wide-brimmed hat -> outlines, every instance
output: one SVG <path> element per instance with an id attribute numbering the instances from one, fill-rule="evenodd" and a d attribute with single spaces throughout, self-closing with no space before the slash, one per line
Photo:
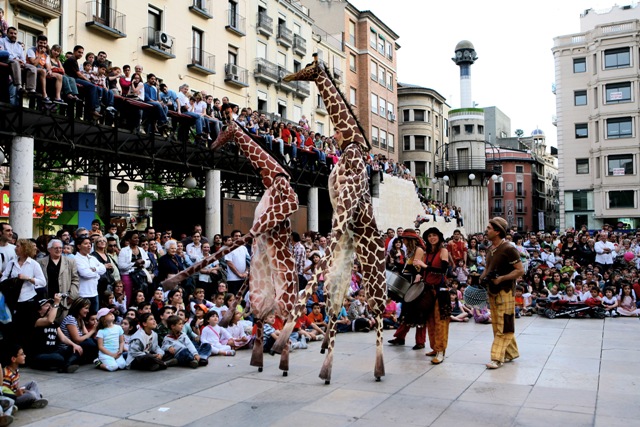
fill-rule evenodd
<path id="1" fill-rule="evenodd" d="M 404 239 L 415 239 L 420 240 L 421 238 L 417 232 L 412 228 L 408 228 L 410 229 L 405 229 L 400 237 Z"/>
<path id="2" fill-rule="evenodd" d="M 308 259 L 310 260 L 312 259 L 314 255 L 316 255 L 320 258 L 322 258 L 320 251 L 316 250 L 315 251 L 311 251 L 309 255 L 308 254 Z"/>
<path id="3" fill-rule="evenodd" d="M 426 243 L 428 240 L 428 235 L 431 234 L 435 234 L 438 236 L 440 244 L 441 243 L 443 243 L 445 239 L 444 238 L 443 234 L 438 228 L 434 227 L 431 227 L 425 231 L 422 235 L 422 237 Z"/>

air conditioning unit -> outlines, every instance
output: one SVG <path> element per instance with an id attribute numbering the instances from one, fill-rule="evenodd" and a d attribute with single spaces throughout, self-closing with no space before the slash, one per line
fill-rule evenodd
<path id="1" fill-rule="evenodd" d="M 96 193 L 97 191 L 97 187 L 96 185 L 88 184 L 83 186 L 83 192 L 92 193 Z"/>
<path id="2" fill-rule="evenodd" d="M 160 31 L 156 31 L 155 37 L 155 41 L 156 45 L 169 49 L 171 48 L 173 44 L 173 40 L 167 33 Z"/>
<path id="3" fill-rule="evenodd" d="M 229 80 L 236 82 L 239 82 L 240 80 L 238 75 L 236 74 L 227 73 L 226 75 L 226 79 Z"/>
<path id="4" fill-rule="evenodd" d="M 236 77 L 239 73 L 238 72 L 238 66 L 235 64 L 227 64 L 227 68 L 226 73 L 229 75 L 236 75 Z"/>

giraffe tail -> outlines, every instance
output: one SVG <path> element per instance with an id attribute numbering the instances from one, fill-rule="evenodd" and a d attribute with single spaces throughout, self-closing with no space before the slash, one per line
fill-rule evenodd
<path id="1" fill-rule="evenodd" d="M 376 379 L 376 381 L 380 381 L 381 377 L 385 375 L 385 370 L 383 356 L 383 326 L 382 319 L 379 314 L 376 318 L 377 325 L 376 344 L 376 357 L 374 371 L 374 376 Z"/>

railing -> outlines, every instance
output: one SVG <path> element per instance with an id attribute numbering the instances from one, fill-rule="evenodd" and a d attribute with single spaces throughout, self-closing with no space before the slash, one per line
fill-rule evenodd
<path id="1" fill-rule="evenodd" d="M 144 30 L 147 40 L 147 44 L 142 47 L 149 49 L 164 57 L 175 57 L 173 54 L 173 46 L 176 39 L 163 31 L 150 27 L 146 27 Z"/>
<path id="2" fill-rule="evenodd" d="M 339 39 L 332 35 L 326 32 L 326 31 L 314 24 L 312 27 L 312 29 L 314 36 L 323 40 L 328 45 L 340 51 L 344 52 L 344 44 L 342 41 L 342 33 Z"/>
<path id="3" fill-rule="evenodd" d="M 230 9 L 227 11 L 228 21 L 228 28 L 233 30 L 238 33 L 244 35 L 245 33 L 245 23 L 246 19 L 242 16 L 236 13 L 234 9 Z"/>
<path id="4" fill-rule="evenodd" d="M 198 66 L 204 69 L 215 71 L 215 55 L 205 51 L 198 47 L 189 47 L 190 55 L 190 65 Z"/>
<path id="5" fill-rule="evenodd" d="M 243 86 L 248 86 L 248 70 L 245 69 L 235 64 L 227 63 L 225 66 L 225 81 L 237 84 Z"/>
<path id="6" fill-rule="evenodd" d="M 516 213 L 527 213 L 527 207 L 525 206 L 526 207 L 516 208 Z"/>
<path id="7" fill-rule="evenodd" d="M 257 30 L 262 33 L 266 35 L 273 35 L 273 19 L 264 12 L 259 12 L 257 18 Z"/>
<path id="8" fill-rule="evenodd" d="M 278 71 L 278 66 L 275 64 L 263 58 L 256 58 L 256 65 L 254 71 L 254 77 L 259 78 L 270 80 L 276 83 L 280 77 Z"/>
<path id="9" fill-rule="evenodd" d="M 282 42 L 288 45 L 289 46 L 291 46 L 293 42 L 293 34 L 292 30 L 288 29 L 284 24 L 279 24 L 278 27 L 278 33 L 277 35 L 278 41 Z"/>
<path id="10" fill-rule="evenodd" d="M 61 13 L 62 11 L 62 0 L 22 0 L 23 3 L 30 3 L 50 10 L 54 12 Z"/>
<path id="11" fill-rule="evenodd" d="M 126 15 L 112 8 L 108 7 L 108 3 L 94 0 L 87 2 L 87 24 L 92 23 L 101 25 L 112 29 L 119 33 L 125 33 L 126 21 Z"/>
<path id="12" fill-rule="evenodd" d="M 192 0 L 192 4 L 189 9 L 205 18 L 212 18 L 211 0 Z"/>
<path id="13" fill-rule="evenodd" d="M 295 52 L 300 54 L 304 56 L 306 53 L 306 40 L 301 36 L 295 33 L 294 38 L 293 48 Z"/>
<path id="14" fill-rule="evenodd" d="M 309 96 L 310 94 L 310 86 L 309 82 L 305 81 L 297 81 L 297 93 L 300 95 L 304 96 L 305 98 Z"/>
<path id="15" fill-rule="evenodd" d="M 527 192 L 526 191 L 526 190 L 522 191 L 516 191 L 516 197 L 526 197 Z"/>

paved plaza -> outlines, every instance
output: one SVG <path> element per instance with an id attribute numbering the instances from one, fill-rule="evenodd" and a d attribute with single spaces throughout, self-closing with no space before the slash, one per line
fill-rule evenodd
<path id="1" fill-rule="evenodd" d="M 516 325 L 521 358 L 495 371 L 485 370 L 492 338 L 491 325 L 452 324 L 446 361 L 438 366 L 432 366 L 423 351 L 412 351 L 412 334 L 404 347 L 385 346 L 386 375 L 380 383 L 374 382 L 372 373 L 375 351 L 375 333 L 348 333 L 338 335 L 332 382 L 327 386 L 318 376 L 323 357 L 319 352 L 319 343 L 311 343 L 309 350 L 297 350 L 292 353 L 289 377 L 283 377 L 278 369 L 278 358 L 265 355 L 264 373 L 249 366 L 249 351 L 240 351 L 236 357 L 211 357 L 209 367 L 196 369 L 174 368 L 156 373 L 130 371 L 107 373 L 87 366 L 72 374 L 45 373 L 26 369 L 22 371 L 22 381 L 37 380 L 50 403 L 46 409 L 20 411 L 14 424 L 18 426 L 232 426 L 404 426 L 597 426 L 610 427 L 636 425 L 640 416 L 640 323 L 638 319 L 548 319 L 536 316 L 518 319 Z M 392 331 L 385 331 L 385 339 L 391 339 Z"/>

